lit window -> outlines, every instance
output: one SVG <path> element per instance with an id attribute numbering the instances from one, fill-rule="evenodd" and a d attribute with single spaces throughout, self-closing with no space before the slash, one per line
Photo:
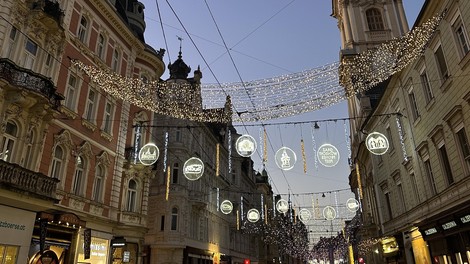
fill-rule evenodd
<path id="1" fill-rule="evenodd" d="M 10 264 L 17 263 L 18 259 L 19 250 L 19 246 L 15 246 L 11 245 L 0 244 L 0 263 L 3 264 Z"/>

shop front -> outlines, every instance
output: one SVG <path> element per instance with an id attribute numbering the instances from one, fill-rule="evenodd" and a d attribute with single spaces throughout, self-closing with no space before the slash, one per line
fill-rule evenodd
<path id="1" fill-rule="evenodd" d="M 7 206 L 0 205 L 0 260 L 6 260 L 6 263 L 27 263 L 28 259 L 27 258 L 34 226 L 36 213 Z"/>
<path id="2" fill-rule="evenodd" d="M 434 264 L 451 263 L 455 263 L 470 264 L 470 210 L 462 213 L 444 217 L 421 227 L 420 230 L 426 242 L 428 243 L 432 261 Z"/>

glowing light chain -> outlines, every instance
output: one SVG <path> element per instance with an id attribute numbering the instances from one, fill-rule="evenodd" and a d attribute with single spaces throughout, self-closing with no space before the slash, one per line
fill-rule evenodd
<path id="1" fill-rule="evenodd" d="M 341 63 L 339 81 L 345 87 L 347 96 L 349 97 L 361 92 L 365 91 L 375 86 L 401 70 L 421 56 L 428 42 L 433 35 L 443 17 L 443 13 L 432 18 L 401 37 L 395 38 L 372 49 L 363 52 L 358 55 L 351 58 L 345 57 Z"/>
<path id="2" fill-rule="evenodd" d="M 404 161 L 407 162 L 408 160 L 408 156 L 407 154 L 405 145 L 404 141 L 404 137 L 399 115 L 396 116 L 396 121 L 399 137 L 402 150 L 403 156 Z"/>
<path id="3" fill-rule="evenodd" d="M 71 60 L 72 64 L 84 72 L 105 91 L 116 98 L 127 101 L 142 108 L 161 114 L 194 121 L 227 123 L 231 121 L 236 122 L 252 122 L 286 117 L 320 109 L 343 101 L 349 97 L 369 89 L 401 70 L 419 57 L 441 21 L 443 15 L 438 15 L 412 30 L 402 37 L 393 39 L 376 47 L 344 60 L 297 73 L 252 81 L 221 84 L 206 84 L 194 86 L 188 83 L 152 81 L 144 83 L 143 80 L 124 77 L 110 71 L 102 70 L 75 60 Z"/>
<path id="4" fill-rule="evenodd" d="M 301 139 L 301 153 L 303 162 L 303 166 L 304 174 L 308 173 L 307 172 L 307 164 L 305 150 L 305 146 L 304 141 L 305 140 Z"/>
<path id="5" fill-rule="evenodd" d="M 83 71 L 89 78 L 106 92 L 111 95 L 117 98 L 131 103 L 137 106 L 154 112 L 160 114 L 182 119 L 204 122 L 208 122 L 227 123 L 231 122 L 233 113 L 231 100 L 229 96 L 224 96 L 225 100 L 223 104 L 213 108 L 203 108 L 200 93 L 200 85 L 193 86 L 189 83 L 152 81 L 145 82 L 137 78 L 124 77 L 109 70 L 103 70 L 93 66 L 87 65 L 82 62 L 75 60 L 71 60 L 72 65 Z"/>

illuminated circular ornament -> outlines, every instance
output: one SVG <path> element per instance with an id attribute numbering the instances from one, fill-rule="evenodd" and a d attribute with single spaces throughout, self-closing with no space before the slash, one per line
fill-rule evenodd
<path id="1" fill-rule="evenodd" d="M 305 224 L 310 220 L 312 216 L 311 212 L 307 209 L 301 209 L 298 214 L 300 220 Z"/>
<path id="2" fill-rule="evenodd" d="M 276 210 L 281 213 L 286 213 L 288 210 L 288 202 L 286 200 L 282 199 L 280 199 L 276 204 Z"/>
<path id="3" fill-rule="evenodd" d="M 243 157 L 249 157 L 255 152 L 257 147 L 255 139 L 252 136 L 248 135 L 241 135 L 237 140 L 235 144 L 236 150 L 239 155 Z"/>
<path id="4" fill-rule="evenodd" d="M 324 144 L 319 147 L 319 148 L 317 152 L 317 157 L 320 163 L 321 164 L 326 167 L 333 167 L 337 165 L 339 161 L 340 157 L 339 151 L 338 150 L 334 145 L 328 144 Z"/>
<path id="5" fill-rule="evenodd" d="M 326 206 L 323 210 L 323 215 L 326 220 L 334 220 L 336 217 L 336 211 L 333 207 L 329 206 Z"/>
<path id="6" fill-rule="evenodd" d="M 373 154 L 378 155 L 382 155 L 386 153 L 389 147 L 389 143 L 388 140 L 385 135 L 382 134 L 378 132 L 371 132 L 366 138 L 366 146 L 369 151 Z"/>
<path id="7" fill-rule="evenodd" d="M 159 148 L 153 143 L 149 143 L 145 145 L 139 150 L 138 156 L 139 160 L 143 165 L 147 165 L 148 166 L 154 164 L 157 160 L 159 156 Z"/>
<path id="8" fill-rule="evenodd" d="M 183 173 L 185 177 L 189 180 L 193 181 L 197 180 L 203 175 L 204 169 L 204 165 L 202 161 L 198 158 L 192 157 L 185 162 L 183 168 Z"/>
<path id="9" fill-rule="evenodd" d="M 220 209 L 223 214 L 230 214 L 232 212 L 233 208 L 233 204 L 228 200 L 224 200 L 220 205 Z"/>
<path id="10" fill-rule="evenodd" d="M 296 162 L 296 155 L 294 151 L 287 147 L 282 147 L 276 152 L 275 156 L 275 160 L 278 167 L 283 170 L 291 170 L 294 166 Z"/>
<path id="11" fill-rule="evenodd" d="M 348 210 L 352 212 L 356 212 L 359 208 L 359 202 L 354 198 L 349 198 L 346 203 L 346 206 Z"/>
<path id="12" fill-rule="evenodd" d="M 260 214 L 258 210 L 256 209 L 250 209 L 247 213 L 247 217 L 248 221 L 253 223 L 257 222 L 260 218 Z"/>

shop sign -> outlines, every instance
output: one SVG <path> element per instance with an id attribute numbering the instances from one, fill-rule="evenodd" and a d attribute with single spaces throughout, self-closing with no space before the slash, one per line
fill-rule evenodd
<path id="1" fill-rule="evenodd" d="M 434 234 L 438 232 L 436 228 L 431 228 L 424 231 L 424 232 L 426 236 L 428 236 Z"/>
<path id="2" fill-rule="evenodd" d="M 457 223 L 455 221 L 452 221 L 448 222 L 444 224 L 442 224 L 442 228 L 445 230 L 447 230 L 457 226 Z"/>
<path id="3" fill-rule="evenodd" d="M 465 223 L 469 223 L 470 221 L 470 215 L 466 215 L 462 217 L 460 217 L 461 222 L 465 224 Z"/>

